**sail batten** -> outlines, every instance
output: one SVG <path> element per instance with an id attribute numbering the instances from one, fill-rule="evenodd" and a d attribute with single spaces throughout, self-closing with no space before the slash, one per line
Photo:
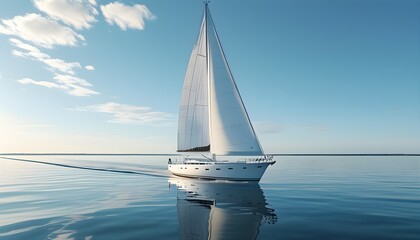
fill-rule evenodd
<path id="1" fill-rule="evenodd" d="M 179 116 L 178 141 L 178 151 L 188 152 L 193 151 L 199 152 L 205 150 L 218 155 L 263 155 L 263 152 L 251 123 L 248 115 L 224 54 L 219 38 L 207 5 L 201 26 L 200 33 L 196 44 L 193 49 L 185 78 Z"/>

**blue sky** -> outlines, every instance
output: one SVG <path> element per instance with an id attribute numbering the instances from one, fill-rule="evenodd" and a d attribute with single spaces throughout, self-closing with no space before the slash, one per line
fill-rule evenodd
<path id="1" fill-rule="evenodd" d="M 116 153 L 175 153 L 178 109 L 182 85 L 190 53 L 198 32 L 203 10 L 203 1 L 184 0 L 180 1 L 158 0 L 151 1 L 34 0 L 30 1 L 6 1 L 0 11 L 0 152 L 93 152 Z M 420 149 L 420 14 L 420 1 L 374 0 L 312 1 L 308 0 L 222 1 L 213 0 L 209 6 L 232 71 L 262 145 L 267 153 L 417 153 Z"/>

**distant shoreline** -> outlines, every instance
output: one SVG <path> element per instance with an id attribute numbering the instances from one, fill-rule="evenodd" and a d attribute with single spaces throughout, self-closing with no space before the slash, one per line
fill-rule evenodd
<path id="1" fill-rule="evenodd" d="M 0 153 L 0 156 L 29 155 L 27 156 L 180 156 L 183 154 L 176 154 L 178 153 L 170 154 L 141 154 L 137 153 L 127 154 L 123 154 L 101 153 Z M 284 153 L 286 154 L 278 153 L 268 154 L 267 155 L 282 157 L 281 156 L 293 157 L 294 156 L 299 157 L 304 156 L 308 156 L 314 157 L 318 156 L 327 157 L 332 156 L 330 157 L 345 156 L 420 156 L 420 153 L 409 154 L 403 153 L 379 153 L 371 154 L 357 153 L 351 154 L 329 153 L 318 153 L 300 154 L 290 153 L 292 154 Z"/>

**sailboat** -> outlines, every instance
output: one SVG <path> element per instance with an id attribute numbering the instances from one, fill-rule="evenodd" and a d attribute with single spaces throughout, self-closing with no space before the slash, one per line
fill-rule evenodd
<path id="1" fill-rule="evenodd" d="M 206 1 L 200 31 L 196 43 L 193 48 L 185 76 L 179 112 L 178 131 L 178 152 L 189 154 L 181 161 L 168 160 L 168 170 L 175 175 L 187 177 L 211 179 L 244 180 L 259 181 L 269 165 L 274 164 L 273 156 L 265 155 L 250 120 L 225 56 L 209 10 L 208 4 Z"/>

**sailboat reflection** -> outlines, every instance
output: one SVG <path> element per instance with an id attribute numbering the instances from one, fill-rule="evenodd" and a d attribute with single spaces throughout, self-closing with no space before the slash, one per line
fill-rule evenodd
<path id="1" fill-rule="evenodd" d="M 277 217 L 273 209 L 268 208 L 263 192 L 257 182 L 223 182 L 195 179 L 176 177 L 169 178 L 170 187 L 176 186 L 178 191 L 177 194 L 177 208 L 178 214 L 180 239 L 256 239 L 258 235 L 260 225 L 264 223 L 273 224 L 277 222 Z"/>

